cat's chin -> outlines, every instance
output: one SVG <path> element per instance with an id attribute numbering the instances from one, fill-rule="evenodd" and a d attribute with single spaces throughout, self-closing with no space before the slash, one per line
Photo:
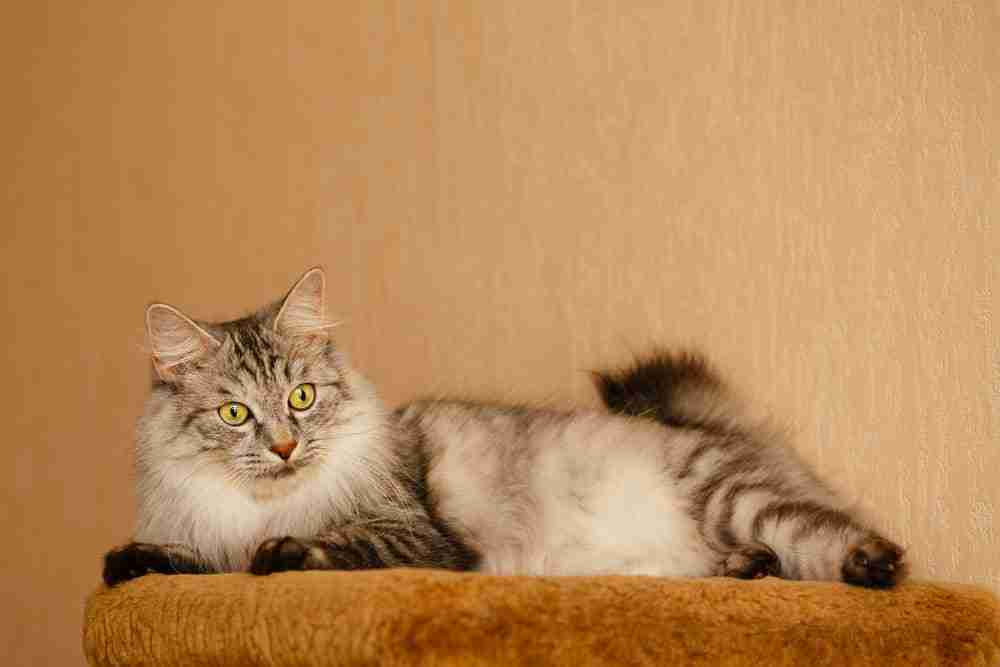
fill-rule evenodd
<path id="1" fill-rule="evenodd" d="M 258 500 L 269 500 L 290 494 L 300 485 L 301 481 L 295 473 L 294 472 L 278 477 L 271 476 L 265 477 L 260 477 L 254 481 L 250 489 L 252 496 Z"/>
<path id="2" fill-rule="evenodd" d="M 310 466 L 281 465 L 263 472 L 254 479 L 250 490 L 252 495 L 259 500 L 267 500 L 287 495 L 295 490 L 310 477 Z"/>

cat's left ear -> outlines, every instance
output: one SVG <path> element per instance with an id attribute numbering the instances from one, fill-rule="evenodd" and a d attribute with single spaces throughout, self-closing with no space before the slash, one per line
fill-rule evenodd
<path id="1" fill-rule="evenodd" d="M 290 336 L 325 335 L 334 324 L 327 320 L 325 313 L 325 274 L 322 268 L 316 267 L 306 272 L 296 283 L 285 298 L 274 321 L 274 329 L 279 333 Z"/>

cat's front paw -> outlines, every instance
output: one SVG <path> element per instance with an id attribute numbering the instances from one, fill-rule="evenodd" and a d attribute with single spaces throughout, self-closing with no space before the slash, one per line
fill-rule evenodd
<path id="1" fill-rule="evenodd" d="M 167 549 L 158 545 L 141 543 L 131 543 L 109 551 L 105 556 L 102 576 L 105 583 L 108 587 L 151 573 L 172 574 L 178 572 Z"/>
<path id="2" fill-rule="evenodd" d="M 906 576 L 907 566 L 904 560 L 904 550 L 888 540 L 873 535 L 850 550 L 842 567 L 843 580 L 849 584 L 875 588 L 892 588 Z"/>
<path id="3" fill-rule="evenodd" d="M 277 572 L 300 570 L 330 569 L 331 565 L 324 545 L 312 541 L 289 537 L 269 539 L 260 545 L 255 554 L 250 567 L 250 572 L 257 575 L 265 575 Z"/>

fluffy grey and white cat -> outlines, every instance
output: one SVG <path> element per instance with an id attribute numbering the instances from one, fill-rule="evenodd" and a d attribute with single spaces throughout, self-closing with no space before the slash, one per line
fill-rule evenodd
<path id="1" fill-rule="evenodd" d="M 862 586 L 891 587 L 906 574 L 902 550 L 863 522 L 774 435 L 745 419 L 738 401 L 698 356 L 659 352 L 625 369 L 595 374 L 597 387 L 611 412 L 561 411 L 442 400 L 419 401 L 389 413 L 380 403 L 371 385 L 349 366 L 332 341 L 324 306 L 324 273 L 315 268 L 304 275 L 283 300 L 243 319 L 217 324 L 197 322 L 161 303 L 146 310 L 156 378 L 137 434 L 138 510 L 135 542 L 107 553 L 103 576 L 109 586 L 148 573 L 274 572 L 288 570 L 435 567 L 503 574 L 634 574 L 701 577 L 715 575 L 844 581 Z"/>

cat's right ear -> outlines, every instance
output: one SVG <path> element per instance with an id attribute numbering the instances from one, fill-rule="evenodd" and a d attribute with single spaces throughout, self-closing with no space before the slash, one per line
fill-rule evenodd
<path id="1" fill-rule="evenodd" d="M 177 381 L 180 367 L 217 349 L 220 344 L 215 338 L 192 320 L 176 309 L 168 305 L 156 303 L 149 306 L 146 311 L 146 328 L 152 352 L 153 365 L 158 376 L 166 382 Z"/>

